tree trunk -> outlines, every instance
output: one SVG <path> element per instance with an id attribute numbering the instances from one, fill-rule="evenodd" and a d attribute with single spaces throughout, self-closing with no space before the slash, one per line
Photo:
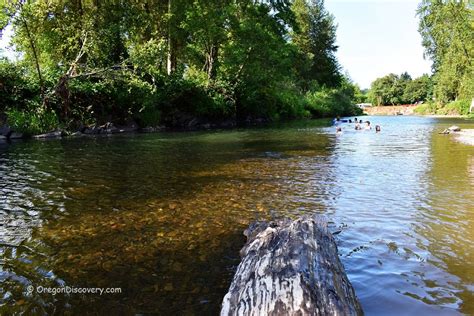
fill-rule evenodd
<path id="1" fill-rule="evenodd" d="M 206 70 L 208 77 L 208 79 L 212 80 L 215 79 L 217 72 L 216 66 L 217 62 L 218 54 L 218 45 L 214 44 L 212 44 L 206 57 L 207 58 L 206 63 L 207 68 Z"/>
<path id="2" fill-rule="evenodd" d="M 167 64 L 167 74 L 170 75 L 176 70 L 177 59 L 176 56 L 175 47 L 176 49 L 176 44 L 173 37 L 174 36 L 173 31 L 172 25 L 174 17 L 173 18 L 173 13 L 172 0 L 168 0 L 168 13 L 170 17 L 168 23 L 168 43 Z"/>
<path id="3" fill-rule="evenodd" d="M 170 75 L 175 72 L 177 63 L 177 60 L 175 50 L 175 45 L 173 40 L 170 35 L 168 39 L 168 46 L 167 65 L 167 74 Z"/>
<path id="4" fill-rule="evenodd" d="M 45 91 L 44 82 L 41 71 L 39 60 L 35 43 L 31 33 L 27 22 L 25 18 L 23 18 L 22 21 L 25 28 L 26 33 L 32 50 L 36 68 L 39 81 L 40 85 L 40 93 L 42 101 L 44 107 L 46 106 Z"/>
<path id="5" fill-rule="evenodd" d="M 286 220 L 273 223 L 258 222 L 250 226 L 244 233 L 248 239 L 246 244 L 241 251 L 242 260 L 238 267 L 228 292 L 223 299 L 221 316 L 234 315 L 363 315 L 362 309 L 338 256 L 336 243 L 332 235 L 328 230 L 326 221 L 320 217 L 306 216 L 294 221 Z"/>

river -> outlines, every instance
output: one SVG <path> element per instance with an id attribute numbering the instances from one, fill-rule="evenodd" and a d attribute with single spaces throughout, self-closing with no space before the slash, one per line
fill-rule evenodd
<path id="1" fill-rule="evenodd" d="M 335 234 L 341 259 L 367 315 L 474 314 L 474 148 L 455 141 L 451 135 L 438 135 L 439 131 L 453 124 L 473 129 L 474 121 L 459 119 L 394 116 L 396 117 L 363 117 L 382 126 L 382 131 L 355 131 L 351 124 L 343 124 L 343 134 L 337 135 L 327 120 L 304 121 L 263 128 L 200 132 L 145 134 L 39 141 L 25 141 L 0 148 L 0 314 L 24 313 L 47 314 L 138 314 L 155 313 L 163 315 L 217 314 L 239 260 L 239 251 L 245 241 L 242 231 L 254 220 L 296 217 L 302 214 L 323 214 L 330 220 L 330 229 Z M 120 288 L 120 293 L 44 293 L 44 288 Z"/>

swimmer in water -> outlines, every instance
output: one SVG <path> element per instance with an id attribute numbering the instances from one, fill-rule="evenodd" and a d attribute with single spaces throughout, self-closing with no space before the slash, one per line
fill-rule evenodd
<path id="1" fill-rule="evenodd" d="M 376 133 L 381 132 L 381 129 L 380 125 L 376 125 L 375 129 Z"/>
<path id="2" fill-rule="evenodd" d="M 371 128 L 370 121 L 366 121 L 365 131 L 366 130 L 371 130 Z"/>

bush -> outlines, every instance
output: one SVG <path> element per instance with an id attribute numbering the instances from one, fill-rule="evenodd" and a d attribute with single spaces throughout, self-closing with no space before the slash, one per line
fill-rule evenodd
<path id="1" fill-rule="evenodd" d="M 421 115 L 434 114 L 436 113 L 437 109 L 437 107 L 435 103 L 431 102 L 426 102 L 428 103 L 421 104 L 415 107 L 414 112 Z"/>
<path id="2" fill-rule="evenodd" d="M 308 111 L 315 117 L 324 117 L 347 116 L 362 115 L 362 110 L 354 105 L 350 96 L 344 88 L 322 88 L 316 91 L 311 91 L 307 93 L 305 97 Z"/>
<path id="3" fill-rule="evenodd" d="M 422 115 L 432 114 L 445 115 L 468 115 L 469 110 L 470 102 L 469 100 L 458 100 L 445 104 L 445 105 L 433 102 L 429 102 L 424 104 L 419 105 L 414 109 L 415 113 Z"/>
<path id="4" fill-rule="evenodd" d="M 31 135 L 40 134 L 53 131 L 59 128 L 59 120 L 57 116 L 53 111 L 47 110 L 42 110 L 42 108 L 36 104 L 33 107 L 30 103 L 30 109 L 21 111 L 17 109 L 11 109 L 6 112 L 7 116 L 8 123 L 14 131 L 23 133 L 27 135 Z"/>
<path id="5" fill-rule="evenodd" d="M 24 68 L 21 65 L 12 63 L 5 59 L 0 59 L 0 112 L 14 108 L 25 109 L 28 105 L 28 100 L 39 99 L 39 86 L 31 79 L 27 75 Z"/>
<path id="6" fill-rule="evenodd" d="M 161 123 L 161 114 L 160 110 L 154 107 L 146 107 L 148 108 L 143 108 L 143 110 L 136 114 L 135 117 L 140 125 L 140 126 L 144 127 L 148 127 L 150 126 L 155 127 L 160 125 Z"/>
<path id="7" fill-rule="evenodd" d="M 449 115 L 468 115 L 469 113 L 470 100 L 458 100 L 454 101 L 447 104 L 442 108 L 438 111 L 438 114 Z"/>
<path id="8" fill-rule="evenodd" d="M 82 78 L 79 80 L 71 80 L 70 85 L 71 119 L 77 121 L 82 122 L 86 124 L 99 123 L 110 121 L 119 121 L 120 124 L 128 118 L 138 115 L 146 109 L 152 108 L 155 103 L 157 96 L 156 90 L 154 86 L 135 76 L 118 74 L 114 77 L 110 78 Z"/>
<path id="9" fill-rule="evenodd" d="M 311 113 L 307 110 L 305 101 L 303 97 L 301 96 L 301 92 L 297 90 L 297 88 L 293 86 L 289 82 L 285 84 L 285 88 L 280 89 L 275 92 L 278 101 L 280 117 L 284 119 L 307 118 L 311 117 Z"/>

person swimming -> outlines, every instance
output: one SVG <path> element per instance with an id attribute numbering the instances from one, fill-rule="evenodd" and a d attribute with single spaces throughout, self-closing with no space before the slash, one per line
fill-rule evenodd
<path id="1" fill-rule="evenodd" d="M 361 130 L 362 128 L 359 122 L 357 122 L 355 126 L 355 130 Z"/>
<path id="2" fill-rule="evenodd" d="M 376 125 L 375 129 L 376 133 L 381 132 L 381 129 L 380 125 Z"/>
<path id="3" fill-rule="evenodd" d="M 372 126 L 371 128 L 370 121 L 366 121 L 365 131 L 366 130 L 371 130 Z"/>
<path id="4" fill-rule="evenodd" d="M 337 127 L 336 129 L 336 133 L 339 134 L 343 133 L 342 132 L 342 128 L 341 127 Z"/>

